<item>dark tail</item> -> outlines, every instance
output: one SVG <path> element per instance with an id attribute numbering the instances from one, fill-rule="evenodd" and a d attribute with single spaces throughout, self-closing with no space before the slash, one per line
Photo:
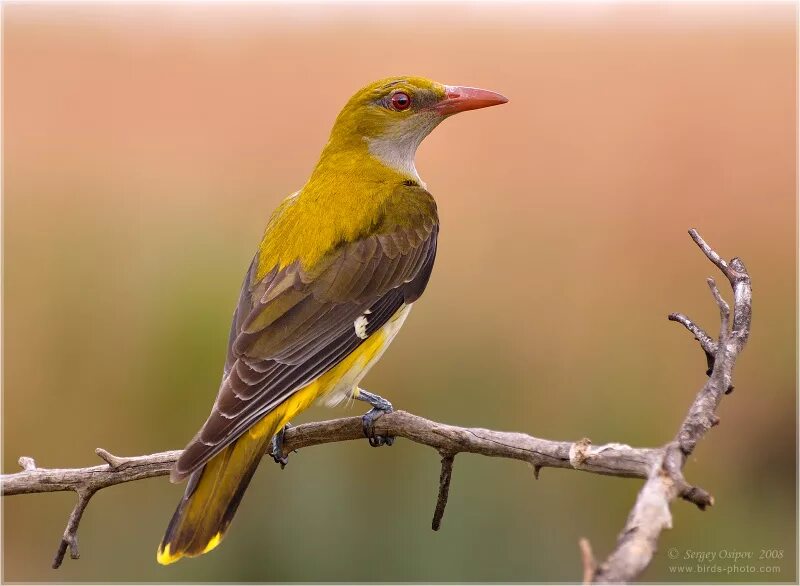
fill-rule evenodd
<path id="1" fill-rule="evenodd" d="M 269 442 L 277 430 L 280 423 L 278 414 L 270 414 L 190 476 L 186 491 L 169 524 L 157 554 L 157 562 L 166 565 L 174 562 L 185 556 L 192 557 L 206 553 L 214 548 L 221 542 L 251 479 Z"/>

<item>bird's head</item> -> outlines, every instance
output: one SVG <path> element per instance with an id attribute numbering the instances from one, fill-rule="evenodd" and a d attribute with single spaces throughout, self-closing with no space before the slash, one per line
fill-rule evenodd
<path id="1" fill-rule="evenodd" d="M 444 85 L 424 78 L 407 76 L 384 79 L 373 83 L 359 90 L 347 103 L 337 118 L 327 149 L 366 149 L 373 156 L 390 167 L 415 177 L 414 158 L 417 148 L 424 138 L 444 119 L 456 113 L 506 103 L 507 99 L 503 96 L 491 91 L 468 87 Z"/>

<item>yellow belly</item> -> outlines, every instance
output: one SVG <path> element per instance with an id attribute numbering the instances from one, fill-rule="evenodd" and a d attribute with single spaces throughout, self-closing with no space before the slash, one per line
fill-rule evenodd
<path id="1" fill-rule="evenodd" d="M 255 439 L 274 429 L 279 430 L 299 413 L 311 406 L 316 400 L 322 400 L 329 404 L 336 404 L 351 393 L 357 397 L 357 385 L 382 355 L 401 327 L 411 308 L 411 305 L 403 305 L 382 328 L 374 333 L 336 366 L 295 393 L 249 429 L 248 434 Z"/>

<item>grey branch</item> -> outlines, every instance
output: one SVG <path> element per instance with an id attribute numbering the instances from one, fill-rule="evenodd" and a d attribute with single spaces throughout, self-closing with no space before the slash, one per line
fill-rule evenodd
<path id="1" fill-rule="evenodd" d="M 536 478 L 544 467 L 572 469 L 603 475 L 647 479 L 615 550 L 604 564 L 597 567 L 588 541 L 582 542 L 584 557 L 584 580 L 589 581 L 620 581 L 634 578 L 646 567 L 652 557 L 660 531 L 671 524 L 668 502 L 679 496 L 703 509 L 713 503 L 713 498 L 703 489 L 689 485 L 682 476 L 682 466 L 698 439 L 717 422 L 714 411 L 721 395 L 729 389 L 733 361 L 746 340 L 749 323 L 750 290 L 748 278 L 741 262 L 735 259 L 729 265 L 706 252 L 712 260 L 735 278 L 734 331 L 716 343 L 687 318 L 676 319 L 694 333 L 704 348 L 713 348 L 716 364 L 710 379 L 695 401 L 676 439 L 662 448 L 637 448 L 615 442 L 596 446 L 587 438 L 576 441 L 556 441 L 537 438 L 523 433 L 459 427 L 433 421 L 402 411 L 389 412 L 375 422 L 375 434 L 401 437 L 438 450 L 442 463 L 439 490 L 432 526 L 438 530 L 446 507 L 455 456 L 461 452 L 518 460 L 530 464 Z M 60 566 L 68 549 L 73 560 L 78 557 L 77 529 L 92 495 L 101 489 L 128 482 L 167 475 L 181 452 L 176 450 L 135 457 L 119 457 L 99 448 L 95 452 L 106 464 L 85 468 L 59 469 L 39 468 L 32 458 L 19 458 L 22 471 L 1 476 L 2 496 L 60 491 L 75 491 L 78 501 L 70 516 L 53 563 L 54 569 Z M 351 417 L 300 425 L 286 429 L 283 448 L 286 454 L 298 449 L 335 442 L 364 439 L 361 417 Z M 703 249 L 715 254 L 693 231 L 693 237 Z M 746 297 L 747 319 L 741 317 Z M 641 541 L 646 548 L 637 554 Z"/>
<path id="2" fill-rule="evenodd" d="M 463 428 L 436 422 L 402 411 L 395 411 L 381 417 L 375 424 L 376 434 L 401 437 L 436 449 L 442 456 L 442 471 L 433 527 L 438 530 L 446 505 L 454 456 L 459 453 L 469 453 L 520 460 L 529 464 L 536 470 L 545 467 L 566 468 L 607 475 L 645 479 L 660 456 L 659 450 L 616 444 L 593 446 L 587 438 L 577 442 L 545 440 L 521 433 L 495 431 L 477 428 Z M 58 548 L 52 567 L 60 567 L 68 549 L 73 559 L 78 558 L 77 529 L 90 498 L 101 489 L 132 481 L 167 475 L 180 454 L 180 450 L 133 457 L 119 457 L 99 448 L 95 451 L 107 464 L 84 468 L 54 469 L 37 467 L 31 458 L 20 458 L 24 471 L 0 477 L 3 496 L 58 491 L 75 491 L 78 496 L 78 502 L 72 512 Z M 283 448 L 286 455 L 294 450 L 328 443 L 364 439 L 361 417 L 349 417 L 305 424 L 286 429 Z M 688 486 L 684 498 L 695 501 Z"/>
<path id="3" fill-rule="evenodd" d="M 711 428 L 720 423 L 716 411 L 722 397 L 733 389 L 731 382 L 735 362 L 747 342 L 750 332 L 752 301 L 751 280 L 742 261 L 736 257 L 727 264 L 700 236 L 696 230 L 690 230 L 691 237 L 710 261 L 718 267 L 729 281 L 734 297 L 732 329 L 730 325 L 730 308 L 711 277 L 707 282 L 720 312 L 720 332 L 718 340 L 714 341 L 698 326 L 681 314 L 670 314 L 669 319 L 680 323 L 693 333 L 709 359 L 709 378 L 694 399 L 674 439 L 664 446 L 654 464 L 619 537 L 615 548 L 604 563 L 596 568 L 589 581 L 601 583 L 620 583 L 635 580 L 647 567 L 655 554 L 661 531 L 672 527 L 670 504 L 678 495 L 693 501 L 702 508 L 713 504 L 713 497 L 701 489 L 689 487 L 684 478 L 682 470 L 697 444 Z M 586 547 L 581 544 L 586 569 Z"/>

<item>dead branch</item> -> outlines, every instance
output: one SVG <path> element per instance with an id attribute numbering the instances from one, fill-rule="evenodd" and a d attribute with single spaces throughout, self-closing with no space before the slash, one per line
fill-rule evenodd
<path id="1" fill-rule="evenodd" d="M 375 422 L 376 434 L 402 437 L 436 449 L 442 456 L 442 474 L 433 525 L 437 530 L 444 513 L 452 470 L 453 459 L 457 453 L 470 453 L 526 461 L 537 470 L 544 467 L 567 468 L 614 476 L 645 478 L 659 455 L 658 450 L 615 444 L 592 446 L 590 441 L 568 442 L 546 440 L 519 433 L 457 427 L 436 422 L 402 411 L 395 411 L 381 417 Z M 3 496 L 58 491 L 75 491 L 79 499 L 69 519 L 53 563 L 54 568 L 59 567 L 68 548 L 73 559 L 78 558 L 77 535 L 78 525 L 91 497 L 101 489 L 132 481 L 167 475 L 180 454 L 180 450 L 133 457 L 118 457 L 100 448 L 95 451 L 107 464 L 85 468 L 55 469 L 36 467 L 31 458 L 20 458 L 25 464 L 24 471 L 0 476 Z M 286 429 L 283 449 L 286 454 L 298 449 L 335 442 L 365 439 L 360 416 L 304 424 Z"/>
<path id="2" fill-rule="evenodd" d="M 713 497 L 703 489 L 689 487 L 682 472 L 689 456 L 706 433 L 719 422 L 716 410 L 723 396 L 733 389 L 731 382 L 735 362 L 747 342 L 750 332 L 752 301 L 751 281 L 744 265 L 737 257 L 726 263 L 692 228 L 689 234 L 708 259 L 719 268 L 728 280 L 734 294 L 733 327 L 730 327 L 730 308 L 719 291 L 714 280 L 709 277 L 708 284 L 720 312 L 720 334 L 716 342 L 698 326 L 681 314 L 671 314 L 668 319 L 681 323 L 695 336 L 708 358 L 709 378 L 694 399 L 674 439 L 663 447 L 653 466 L 611 554 L 593 573 L 590 581 L 601 583 L 622 583 L 634 580 L 646 569 L 656 552 L 659 537 L 662 531 L 672 527 L 672 518 L 669 505 L 678 495 L 693 501 L 702 509 L 713 504 Z"/>

